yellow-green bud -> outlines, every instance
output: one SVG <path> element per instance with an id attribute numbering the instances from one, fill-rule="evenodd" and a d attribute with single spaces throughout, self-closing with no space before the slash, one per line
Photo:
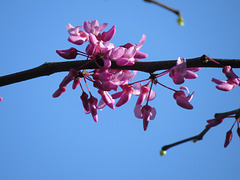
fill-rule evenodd
<path id="1" fill-rule="evenodd" d="M 179 26 L 184 26 L 184 20 L 180 14 L 179 17 L 177 20 Z"/>
<path id="2" fill-rule="evenodd" d="M 162 150 L 160 150 L 160 154 L 161 156 L 165 156 L 166 155 L 166 151 Z"/>

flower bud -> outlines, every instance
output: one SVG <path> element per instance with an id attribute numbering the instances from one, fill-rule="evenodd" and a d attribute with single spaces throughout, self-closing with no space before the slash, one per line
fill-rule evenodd
<path id="1" fill-rule="evenodd" d="M 224 145 L 225 148 L 228 146 L 231 141 L 233 135 L 231 130 L 230 130 L 226 133 L 226 137 Z"/>
<path id="2" fill-rule="evenodd" d="M 165 156 L 166 155 L 166 151 L 164 150 L 160 150 L 160 154 L 161 156 Z"/>

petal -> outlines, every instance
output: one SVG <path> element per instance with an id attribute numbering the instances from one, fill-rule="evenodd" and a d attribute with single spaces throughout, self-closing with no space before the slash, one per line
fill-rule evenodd
<path id="1" fill-rule="evenodd" d="M 114 35 L 116 31 L 116 26 L 115 25 L 108 31 L 106 31 L 102 33 L 102 40 L 105 41 L 110 41 Z"/>
<path id="2" fill-rule="evenodd" d="M 142 105 L 139 105 L 139 104 L 135 106 L 134 111 L 135 117 L 140 118 L 138 119 L 142 119 L 142 113 L 141 108 L 142 110 Z"/>
<path id="3" fill-rule="evenodd" d="M 184 76 L 185 78 L 190 79 L 195 79 L 199 76 L 193 72 L 194 71 L 186 70 L 186 74 Z"/>
<path id="4" fill-rule="evenodd" d="M 140 40 L 138 45 L 137 46 L 137 50 L 139 50 L 142 46 L 146 39 L 146 35 L 144 34 L 143 33 L 141 40 Z"/>
<path id="5" fill-rule="evenodd" d="M 179 106 L 186 109 L 193 109 L 193 107 L 186 98 L 182 97 L 178 97 L 180 96 L 176 97 L 176 101 Z"/>
<path id="6" fill-rule="evenodd" d="M 125 52 L 124 57 L 129 58 L 134 57 L 135 53 L 136 55 L 136 51 L 137 51 L 135 46 L 133 46 L 125 50 Z"/>
<path id="7" fill-rule="evenodd" d="M 144 59 L 148 57 L 148 54 L 138 51 L 137 51 L 135 55 L 134 54 L 134 58 L 140 59 Z"/>
<path id="8" fill-rule="evenodd" d="M 77 45 L 82 45 L 85 41 L 85 39 L 80 36 L 70 36 L 68 39 L 68 41 Z"/>
<path id="9" fill-rule="evenodd" d="M 154 107 L 150 107 L 152 108 L 151 111 L 150 116 L 150 120 L 151 120 L 155 119 L 156 113 L 156 109 Z"/>
<path id="10" fill-rule="evenodd" d="M 115 60 L 123 56 L 125 51 L 125 48 L 121 47 L 117 47 L 113 49 L 111 49 L 110 54 L 111 52 L 110 57 L 110 58 Z"/>

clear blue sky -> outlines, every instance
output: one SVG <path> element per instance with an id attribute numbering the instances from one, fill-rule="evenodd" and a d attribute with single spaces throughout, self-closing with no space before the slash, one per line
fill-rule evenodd
<path id="1" fill-rule="evenodd" d="M 234 127 L 232 141 L 228 148 L 223 147 L 226 132 L 230 129 L 234 120 L 227 120 L 218 127 L 214 128 L 205 136 L 203 141 L 194 144 L 190 142 L 169 150 L 166 157 L 159 157 L 159 151 L 162 146 L 197 134 L 206 126 L 206 120 L 211 119 L 216 112 L 223 112 L 239 108 L 239 86 L 230 92 L 222 92 L 217 90 L 211 80 L 212 76 L 218 79 L 226 79 L 219 69 L 208 68 L 198 72 L 199 78 L 195 80 L 188 80 L 185 84 L 190 90 L 195 92 L 192 102 L 194 109 L 190 111 L 178 107 L 172 97 L 172 92 L 158 86 L 153 88 L 157 93 L 156 99 L 150 104 L 157 109 L 157 116 L 149 125 L 148 130 L 144 132 L 142 126 L 142 120 L 136 119 L 133 112 L 136 97 L 132 98 L 128 104 L 114 110 L 106 108 L 99 112 L 99 123 L 95 123 L 90 115 L 83 114 L 80 98 L 80 89 L 74 91 L 69 88 L 60 98 L 53 99 L 51 95 L 55 91 L 66 72 L 56 74 L 6 86 L 0 88 L 0 95 L 5 99 L 0 104 L 0 180 L 80 180 L 113 180 L 128 180 L 162 179 L 166 180 L 181 179 L 210 180 L 215 179 L 222 180 L 238 178 L 240 157 L 239 156 L 240 142 Z M 210 0 L 194 1 L 180 0 L 162 2 L 181 10 L 185 21 L 185 27 L 177 26 L 176 15 L 160 7 L 140 0 L 130 1 L 99 0 L 77 1 L 52 0 L 48 1 L 13 0 L 2 2 L 0 8 L 0 60 L 0 76 L 35 67 L 47 62 L 64 61 L 55 53 L 55 49 L 68 49 L 73 45 L 67 41 L 68 35 L 66 28 L 68 22 L 75 26 L 80 25 L 86 20 L 98 19 L 100 23 L 108 22 L 110 27 L 116 24 L 117 30 L 112 42 L 119 46 L 128 42 L 138 43 L 143 33 L 147 35 L 147 39 L 141 51 L 149 54 L 148 60 L 159 60 L 176 59 L 180 56 L 187 58 L 197 57 L 206 54 L 214 58 L 239 58 L 240 1 L 234 0 L 227 1 L 219 0 Z M 179 88 L 166 76 L 158 81 L 174 88 Z M 138 79 L 149 76 L 139 73 Z M 236 74 L 240 75 L 239 69 L 235 69 Z"/>

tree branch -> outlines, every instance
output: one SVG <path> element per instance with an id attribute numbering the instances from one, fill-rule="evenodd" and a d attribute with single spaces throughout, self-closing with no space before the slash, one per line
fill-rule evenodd
<path id="1" fill-rule="evenodd" d="M 79 69 L 96 69 L 99 67 L 93 61 L 89 63 L 89 60 L 81 60 L 77 61 L 54 62 L 47 62 L 37 67 L 28 70 L 15 73 L 3 76 L 0 76 L 0 87 L 3 86 L 23 81 L 43 76 L 47 76 L 59 72 L 68 71 L 72 68 L 77 68 L 82 67 Z M 151 73 L 156 71 L 161 70 L 169 69 L 176 65 L 176 60 L 165 60 L 161 61 L 138 62 L 137 62 L 132 66 L 117 66 L 113 60 L 111 69 L 134 70 L 142 71 L 144 72 Z M 216 67 L 220 68 L 221 66 L 213 62 L 208 60 L 206 55 L 195 58 L 187 59 L 187 67 Z M 240 68 L 240 59 L 213 59 L 223 65 L 230 65 L 234 68 Z"/>
<path id="2" fill-rule="evenodd" d="M 168 150 L 168 149 L 181 144 L 186 142 L 191 141 L 195 142 L 199 140 L 202 140 L 204 135 L 211 129 L 209 128 L 205 128 L 201 133 L 195 136 L 188 138 L 185 139 L 171 144 L 163 146 L 161 151 L 165 151 Z M 234 110 L 222 113 L 215 113 L 214 117 L 217 118 L 217 117 L 224 118 L 228 116 L 236 114 L 237 117 L 237 115 L 239 116 L 240 111 L 240 107 L 239 109 Z"/>
<path id="3" fill-rule="evenodd" d="M 180 11 L 172 8 L 164 4 L 154 0 L 144 0 L 144 1 L 153 3 L 158 5 L 176 14 L 179 16 L 181 16 L 181 15 Z"/>

